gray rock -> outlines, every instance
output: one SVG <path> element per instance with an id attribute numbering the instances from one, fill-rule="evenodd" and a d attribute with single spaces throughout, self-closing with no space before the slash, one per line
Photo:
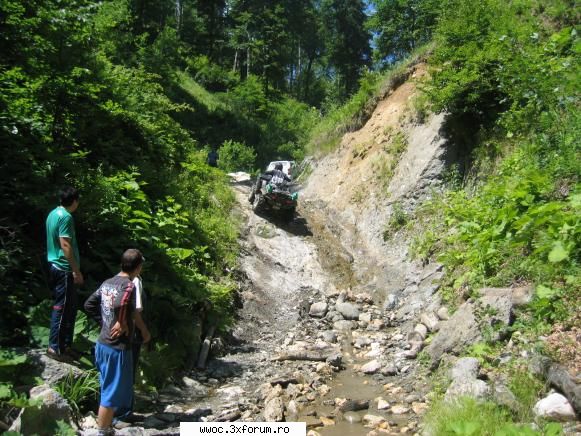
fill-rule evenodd
<path id="1" fill-rule="evenodd" d="M 567 398 L 560 394 L 557 393 L 553 393 L 545 398 L 537 402 L 533 409 L 536 416 L 553 421 L 572 421 L 576 419 L 575 411 L 567 399 Z"/>
<path id="2" fill-rule="evenodd" d="M 209 389 L 201 383 L 188 377 L 183 377 L 182 382 L 186 389 L 189 396 L 198 398 L 202 398 L 208 396 Z"/>
<path id="3" fill-rule="evenodd" d="M 367 323 L 371 322 L 371 319 L 372 317 L 370 313 L 361 313 L 359 316 L 359 321 L 362 322 Z"/>
<path id="4" fill-rule="evenodd" d="M 39 400 L 39 406 L 26 408 L 21 411 L 18 417 L 13 423 L 9 430 L 24 434 L 56 434 L 56 422 L 61 420 L 73 426 L 72 415 L 72 411 L 66 400 L 58 393 L 46 384 L 34 387 L 30 391 L 30 400 Z"/>
<path id="5" fill-rule="evenodd" d="M 381 374 L 385 376 L 393 376 L 397 374 L 398 372 L 397 367 L 394 365 L 387 365 L 380 370 Z"/>
<path id="6" fill-rule="evenodd" d="M 516 397 L 510 390 L 508 387 L 501 383 L 495 383 L 492 389 L 492 397 L 496 403 L 505 406 L 515 412 L 519 412 L 520 404 Z"/>
<path id="7" fill-rule="evenodd" d="M 398 297 L 394 294 L 389 294 L 386 299 L 383 305 L 384 310 L 390 311 L 396 308 L 396 307 L 398 303 Z"/>
<path id="8" fill-rule="evenodd" d="M 491 297 L 499 296 L 503 297 L 508 296 L 513 306 L 522 306 L 528 304 L 531 300 L 534 293 L 534 288 L 531 286 L 523 286 L 525 287 L 507 288 L 482 288 L 478 290 L 479 295 Z"/>
<path id="9" fill-rule="evenodd" d="M 332 366 L 337 368 L 341 367 L 343 357 L 341 353 L 337 352 L 339 353 L 334 353 L 328 357 L 327 356 L 326 363 L 327 363 Z"/>
<path id="10" fill-rule="evenodd" d="M 360 312 L 357 306 L 350 303 L 336 303 L 336 310 L 342 315 L 344 319 L 349 320 L 358 320 Z"/>
<path id="11" fill-rule="evenodd" d="M 444 353 L 458 353 L 467 346 L 483 339 L 481 330 L 486 330 L 489 335 L 491 330 L 494 334 L 492 338 L 487 338 L 493 341 L 501 339 L 506 333 L 506 328 L 512 321 L 512 306 L 510 294 L 483 296 L 475 302 L 467 302 L 462 305 L 449 320 L 440 323 L 440 330 L 426 349 L 431 361 L 432 368 L 437 367 L 441 358 Z"/>
<path id="12" fill-rule="evenodd" d="M 366 374 L 373 374 L 377 372 L 381 369 L 381 363 L 377 360 L 373 360 L 361 366 L 361 371 Z"/>
<path id="13" fill-rule="evenodd" d="M 444 321 L 449 320 L 450 316 L 448 309 L 446 306 L 443 306 L 438 309 L 437 313 L 436 313 L 439 319 Z"/>
<path id="14" fill-rule="evenodd" d="M 354 347 L 359 349 L 364 347 L 368 345 L 372 342 L 370 338 L 368 337 L 361 336 L 357 338 L 354 343 Z"/>
<path id="15" fill-rule="evenodd" d="M 149 432 L 142 427 L 129 427 L 116 431 L 115 435 L 122 436 L 142 436 L 147 434 Z M 164 429 L 164 433 L 172 434 L 174 432 L 169 432 L 168 429 Z"/>
<path id="16" fill-rule="evenodd" d="M 299 412 L 297 403 L 293 400 L 290 400 L 286 407 L 286 412 L 287 418 L 295 418 L 297 417 Z"/>
<path id="17" fill-rule="evenodd" d="M 434 312 L 424 312 L 420 317 L 421 322 L 425 325 L 430 332 L 433 332 L 438 330 L 439 320 L 437 316 Z"/>
<path id="18" fill-rule="evenodd" d="M 323 340 L 330 343 L 336 343 L 337 339 L 337 333 L 333 331 L 329 330 L 323 332 L 322 335 Z"/>
<path id="19" fill-rule="evenodd" d="M 346 320 L 340 320 L 333 323 L 333 329 L 337 331 L 348 331 L 353 329 L 354 325 L 352 321 Z"/>
<path id="20" fill-rule="evenodd" d="M 428 328 L 423 324 L 419 323 L 414 327 L 414 332 L 418 333 L 420 335 L 422 342 L 426 337 L 428 332 Z"/>
<path id="21" fill-rule="evenodd" d="M 484 400 L 490 395 L 490 388 L 484 381 L 476 379 L 476 380 L 454 381 L 447 390 L 445 396 L 445 401 L 452 402 L 461 397 L 471 397 L 478 400 Z"/>
<path id="22" fill-rule="evenodd" d="M 322 318 L 326 315 L 328 308 L 328 306 L 326 302 L 316 302 L 311 305 L 309 311 L 309 315 L 312 317 L 318 318 Z"/>
<path id="23" fill-rule="evenodd" d="M 547 381 L 566 396 L 577 413 L 581 415 L 581 386 L 574 380 L 566 369 L 562 366 L 558 364 L 551 364 L 547 372 Z"/>
<path id="24" fill-rule="evenodd" d="M 445 395 L 445 400 L 449 402 L 454 400 L 462 396 L 468 396 L 477 399 L 485 399 L 490 393 L 490 387 L 483 381 L 477 379 L 479 368 L 479 363 L 476 358 L 466 357 L 458 360 L 451 371 L 452 382 Z"/>
<path id="25" fill-rule="evenodd" d="M 159 419 L 153 415 L 151 415 L 145 419 L 144 424 L 143 422 L 144 427 L 151 428 L 160 428 L 165 426 L 166 424 L 164 420 Z"/>
<path id="26" fill-rule="evenodd" d="M 266 422 L 281 422 L 284 417 L 284 405 L 282 400 L 280 397 L 276 397 L 269 400 L 265 403 L 265 408 L 263 414 L 264 414 L 264 418 Z"/>
<path id="27" fill-rule="evenodd" d="M 245 393 L 244 389 L 238 386 L 233 386 L 229 387 L 222 387 L 216 391 L 217 395 L 225 402 L 236 401 L 243 397 Z"/>
<path id="28" fill-rule="evenodd" d="M 477 378 L 480 365 L 477 358 L 470 357 L 466 357 L 458 359 L 458 360 L 452 369 L 450 375 L 453 380 L 475 379 Z"/>

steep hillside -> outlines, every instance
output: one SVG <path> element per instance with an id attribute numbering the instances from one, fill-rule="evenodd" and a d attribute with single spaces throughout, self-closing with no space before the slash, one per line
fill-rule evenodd
<path id="1" fill-rule="evenodd" d="M 337 150 L 316 163 L 312 174 L 302 193 L 307 203 L 318 198 L 316 207 L 306 207 L 310 209 L 324 208 L 329 220 L 327 224 L 337 236 L 345 250 L 352 256 L 357 286 L 372 291 L 377 299 L 383 301 L 388 298 L 398 298 L 406 286 L 406 277 L 419 275 L 421 266 L 407 260 L 407 242 L 398 238 L 384 241 L 384 233 L 394 212 L 411 211 L 422 200 L 428 198 L 432 189 L 438 187 L 444 167 L 446 141 L 442 132 L 444 115 L 432 115 L 422 122 L 415 121 L 412 103 L 417 91 L 415 79 L 425 75 L 425 64 L 417 64 L 409 80 L 390 92 L 386 98 L 379 103 L 367 122 L 360 130 L 345 134 Z"/>

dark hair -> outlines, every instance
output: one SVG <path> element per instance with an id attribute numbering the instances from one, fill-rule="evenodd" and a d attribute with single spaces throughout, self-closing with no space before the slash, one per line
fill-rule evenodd
<path id="1" fill-rule="evenodd" d="M 65 207 L 71 206 L 74 202 L 79 199 L 79 192 L 74 187 L 66 186 L 61 189 L 60 194 L 60 204 Z"/>
<path id="2" fill-rule="evenodd" d="M 143 262 L 144 258 L 141 252 L 137 249 L 127 249 L 123 254 L 121 260 L 121 270 L 126 273 L 130 273 L 136 270 Z"/>
<path id="3" fill-rule="evenodd" d="M 275 169 L 278 170 L 282 170 L 283 168 L 283 167 L 282 163 L 279 163 L 275 164 Z"/>

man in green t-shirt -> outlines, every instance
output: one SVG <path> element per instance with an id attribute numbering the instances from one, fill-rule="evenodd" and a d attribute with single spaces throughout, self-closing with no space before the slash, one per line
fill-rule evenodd
<path id="1" fill-rule="evenodd" d="M 73 218 L 71 214 L 79 207 L 79 192 L 74 188 L 65 186 L 60 193 L 60 206 L 51 211 L 46 220 L 47 242 L 47 258 L 49 265 L 49 281 L 54 300 L 52 311 L 49 341 L 48 356 L 60 361 L 67 361 L 77 357 L 77 353 L 71 349 L 78 302 L 76 287 L 83 284 L 84 279 L 80 269 L 80 260 Z"/>

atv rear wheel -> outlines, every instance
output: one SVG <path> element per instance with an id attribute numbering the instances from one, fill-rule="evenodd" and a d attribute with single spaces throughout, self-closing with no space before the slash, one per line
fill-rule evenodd
<path id="1" fill-rule="evenodd" d="M 260 193 L 256 193 L 252 207 L 254 213 L 258 213 L 262 211 L 263 207 L 265 201 L 262 194 Z"/>

